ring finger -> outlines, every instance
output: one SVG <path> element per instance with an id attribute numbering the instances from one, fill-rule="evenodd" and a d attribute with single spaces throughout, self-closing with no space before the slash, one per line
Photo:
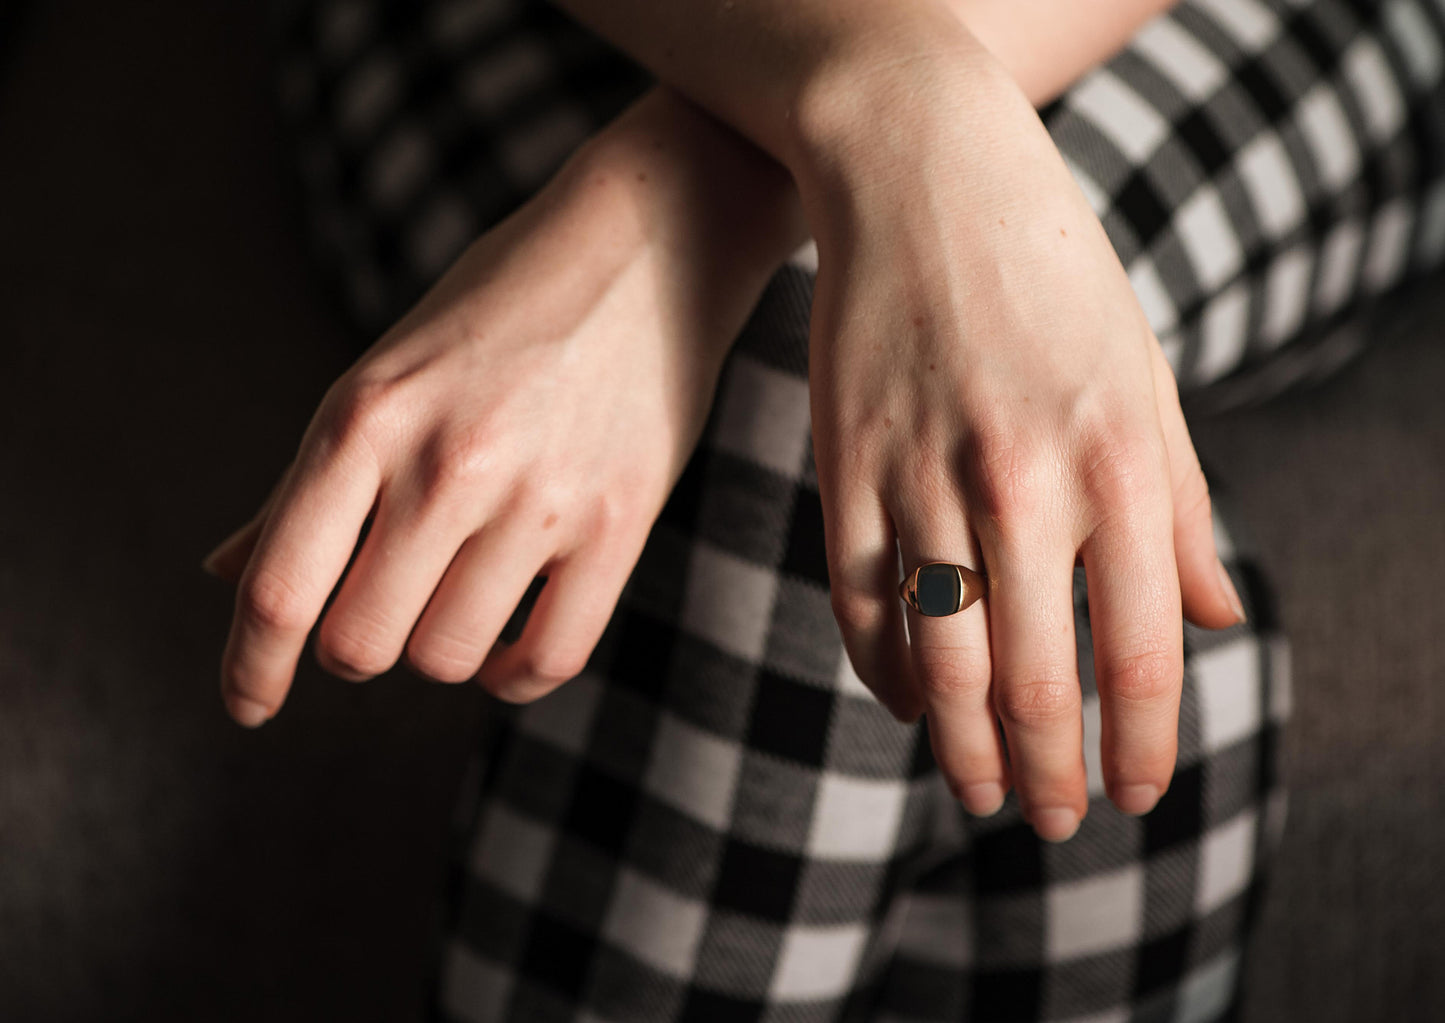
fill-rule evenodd
<path id="1" fill-rule="evenodd" d="M 912 665 L 926 706 L 926 719 L 934 757 L 951 790 L 971 813 L 987 816 L 999 810 L 1009 785 L 1009 775 L 990 697 L 991 666 L 986 600 L 948 616 L 926 616 L 908 605 L 907 616 Z M 915 507 L 905 496 L 894 511 L 905 572 L 910 573 L 923 563 L 946 560 L 981 572 L 982 561 L 961 504 L 949 509 Z"/>
<path id="2" fill-rule="evenodd" d="M 467 539 L 453 559 L 407 644 L 408 660 L 417 671 L 441 682 L 462 682 L 475 676 L 522 598 L 552 552 L 541 547 L 541 530 L 530 526 L 533 517 L 515 511 L 489 522 L 483 530 Z"/>
<path id="3" fill-rule="evenodd" d="M 398 661 L 409 636 L 449 563 L 468 534 L 464 516 L 436 499 L 429 500 L 418 487 L 404 480 L 382 491 L 374 522 L 317 633 L 316 654 L 324 669 L 357 682 L 387 672 Z"/>

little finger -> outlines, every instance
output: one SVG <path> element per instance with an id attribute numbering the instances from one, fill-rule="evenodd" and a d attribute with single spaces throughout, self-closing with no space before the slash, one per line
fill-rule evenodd
<path id="1" fill-rule="evenodd" d="M 521 635 L 511 644 L 494 646 L 481 666 L 478 678 L 492 694 L 507 702 L 522 703 L 538 699 L 583 672 L 618 603 L 622 591 L 638 561 L 648 530 L 640 529 L 629 543 L 618 533 L 598 535 L 542 567 L 547 580 L 529 614 Z"/>
<path id="2" fill-rule="evenodd" d="M 1124 813 L 1138 814 L 1150 811 L 1168 785 L 1176 760 L 1178 719 L 1183 679 L 1183 628 L 1168 501 L 1152 508 L 1141 502 L 1133 506 L 1137 511 L 1111 516 L 1083 544 L 1096 675 L 1101 704 L 1101 760 L 1106 788 L 1112 801 Z"/>

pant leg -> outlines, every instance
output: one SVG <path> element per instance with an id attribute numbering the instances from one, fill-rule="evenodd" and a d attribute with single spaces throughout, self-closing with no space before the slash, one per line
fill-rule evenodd
<path id="1" fill-rule="evenodd" d="M 1187 0 L 1143 29 L 1118 57 L 1077 84 L 1042 114 L 1108 233 L 1187 397 L 1212 390 L 1235 401 L 1254 401 L 1335 369 L 1369 338 L 1367 332 L 1351 330 L 1381 297 L 1437 268 L 1445 256 L 1445 79 L 1441 76 L 1445 7 L 1439 0 Z"/>

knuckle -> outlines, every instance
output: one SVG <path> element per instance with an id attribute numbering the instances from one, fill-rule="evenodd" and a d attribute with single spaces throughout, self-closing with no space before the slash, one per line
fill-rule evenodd
<path id="1" fill-rule="evenodd" d="M 413 669 L 426 677 L 442 683 L 459 683 L 471 679 L 476 673 L 482 659 L 481 653 L 468 644 L 444 637 L 434 636 L 411 646 L 407 653 L 408 661 Z"/>
<path id="2" fill-rule="evenodd" d="M 361 632 L 348 628 L 334 626 L 323 630 L 323 634 L 319 639 L 319 648 L 328 662 L 351 674 L 368 677 L 373 677 L 386 673 L 395 663 L 398 657 Z"/>
<path id="3" fill-rule="evenodd" d="M 522 691 L 523 680 L 508 676 L 500 676 L 490 672 L 484 667 L 482 673 L 477 676 L 477 681 L 488 694 L 504 702 L 518 704 L 532 702 Z"/>
<path id="4" fill-rule="evenodd" d="M 1158 483 L 1166 479 L 1159 453 L 1155 447 L 1140 439 L 1126 438 L 1116 434 L 1097 441 L 1089 447 L 1085 458 L 1083 476 L 1085 491 L 1098 507 L 1117 509 L 1133 508 L 1148 496 Z"/>
<path id="5" fill-rule="evenodd" d="M 240 612 L 248 622 L 267 630 L 282 632 L 308 631 L 311 624 L 311 611 L 298 588 L 273 571 L 261 571 L 252 575 L 242 583 L 237 596 Z"/>
<path id="6" fill-rule="evenodd" d="M 875 631 L 883 619 L 884 606 L 874 593 L 859 588 L 834 586 L 830 592 L 831 609 L 841 629 L 846 633 L 867 635 Z"/>
<path id="7" fill-rule="evenodd" d="M 548 681 L 525 675 L 520 677 L 482 679 L 482 685 L 491 695 L 504 702 L 515 704 L 525 704 L 533 702 L 547 695 L 559 686 L 562 682 Z"/>
<path id="8" fill-rule="evenodd" d="M 1005 722 L 1025 727 L 1047 727 L 1069 723 L 1081 714 L 1082 697 L 1077 679 L 1056 672 L 1053 676 L 1032 677 L 1025 681 L 1013 681 L 1000 684 L 995 691 L 995 710 Z"/>
<path id="9" fill-rule="evenodd" d="M 615 488 L 605 488 L 583 499 L 571 500 L 565 495 L 553 493 L 544 499 L 548 508 L 581 508 L 579 519 L 588 535 L 602 537 L 620 537 L 638 518 L 638 504 L 642 491 L 629 485 Z"/>
<path id="10" fill-rule="evenodd" d="M 893 488 L 916 508 L 924 512 L 942 507 L 951 500 L 956 500 L 957 480 L 956 468 L 949 461 L 948 454 L 952 441 L 942 430 L 935 428 L 919 428 L 908 435 L 907 453 L 894 467 L 893 475 L 898 485 Z"/>
<path id="11" fill-rule="evenodd" d="M 1187 520 L 1203 518 L 1207 519 L 1212 516 L 1212 501 L 1207 480 L 1197 462 L 1193 462 L 1174 494 L 1176 517 Z"/>
<path id="12" fill-rule="evenodd" d="M 586 653 L 564 650 L 548 650 L 533 654 L 526 662 L 528 676 L 539 684 L 552 689 L 574 678 L 584 670 L 588 659 Z"/>
<path id="13" fill-rule="evenodd" d="M 271 684 L 264 678 L 251 672 L 233 669 L 226 679 L 228 691 L 234 695 L 261 705 L 270 711 L 274 709 Z"/>
<path id="14" fill-rule="evenodd" d="M 974 430 L 967 445 L 967 470 L 973 499 L 978 502 L 982 513 L 995 521 L 1004 522 L 1034 516 L 1047 494 L 1048 459 L 1035 442 L 1020 435 L 1015 430 L 994 427 Z"/>
<path id="15" fill-rule="evenodd" d="M 541 651 L 523 655 L 515 667 L 499 665 L 492 668 L 484 665 L 478 680 L 485 690 L 502 701 L 515 704 L 530 703 L 546 695 L 585 671 L 588 655 L 562 651 Z"/>
<path id="16" fill-rule="evenodd" d="M 327 398 L 326 434 L 333 442 L 345 445 L 359 442 L 374 446 L 378 440 L 395 429 L 399 401 L 397 384 L 393 381 L 358 375 L 348 375 L 341 378 Z"/>
<path id="17" fill-rule="evenodd" d="M 446 430 L 423 449 L 416 468 L 423 495 L 433 498 L 473 489 L 494 474 L 505 445 L 500 443 L 495 430 L 483 423 Z"/>
<path id="18" fill-rule="evenodd" d="M 916 646 L 914 650 L 915 662 L 923 688 L 931 695 L 954 697 L 976 697 L 987 692 L 989 681 L 987 666 L 980 656 L 980 652 L 970 647 L 928 644 Z"/>
<path id="19" fill-rule="evenodd" d="M 1105 679 L 1110 696 L 1131 703 L 1149 703 L 1168 696 L 1182 685 L 1182 664 L 1179 658 L 1162 650 L 1149 650 L 1124 656 L 1105 666 Z"/>

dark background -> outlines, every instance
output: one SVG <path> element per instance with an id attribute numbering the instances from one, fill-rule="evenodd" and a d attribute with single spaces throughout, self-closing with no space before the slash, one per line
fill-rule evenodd
<path id="1" fill-rule="evenodd" d="M 411 1020 L 423 995 L 426 943 L 452 800 L 483 703 L 480 689 L 432 685 L 400 672 L 360 687 L 323 675 L 308 658 L 279 717 L 254 734 L 231 724 L 218 700 L 217 666 L 231 607 L 231 588 L 200 573 L 201 556 L 252 513 L 289 457 L 323 390 L 353 359 L 358 344 L 319 288 L 302 240 L 284 138 L 272 108 L 263 3 L 75 0 L 20 7 L 1 0 L 0 109 L 0 652 L 0 1020 Z M 1286 740 L 1286 776 L 1293 790 L 1287 833 L 1249 964 L 1249 1021 L 1445 1020 L 1445 599 L 1445 329 L 1439 281 L 1374 332 L 1367 355 L 1321 387 L 1194 423 L 1196 440 L 1253 529 L 1295 647 L 1295 719 Z"/>

